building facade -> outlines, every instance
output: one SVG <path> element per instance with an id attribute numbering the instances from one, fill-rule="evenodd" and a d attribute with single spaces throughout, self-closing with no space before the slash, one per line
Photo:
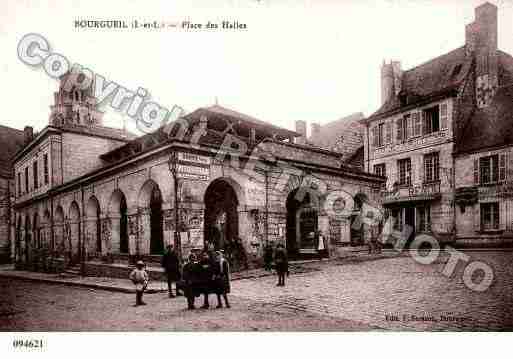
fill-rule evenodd
<path id="1" fill-rule="evenodd" d="M 12 168 L 12 158 L 19 149 L 23 147 L 25 135 L 23 131 L 4 126 L 0 126 L 0 145 L 2 149 L 0 152 L 0 263 L 5 263 L 10 262 L 14 240 L 14 216 L 11 208 L 15 198 L 14 187 L 14 176 Z M 27 134 L 30 135 L 32 129 L 26 128 Z"/>
<path id="2" fill-rule="evenodd" d="M 284 242 L 293 258 L 317 253 L 319 233 L 324 233 L 331 256 L 349 243 L 349 210 L 342 213 L 330 210 L 326 205 L 329 194 L 341 190 L 370 199 L 378 196 L 384 179 L 344 165 L 338 153 L 294 142 L 300 134 L 216 105 L 198 109 L 175 122 L 159 128 L 156 132 L 135 138 L 122 131 L 105 127 L 88 90 L 72 89 L 69 93 L 62 85 L 56 94 L 49 125 L 16 156 L 14 167 L 16 179 L 16 202 L 14 208 L 16 223 L 15 258 L 20 265 L 42 265 L 50 259 L 66 265 L 100 262 L 125 262 L 140 258 L 157 261 L 167 243 L 175 243 L 184 256 L 190 251 L 208 247 L 243 252 L 250 261 L 260 259 L 265 241 Z"/>
<path id="3" fill-rule="evenodd" d="M 431 233 L 440 239 L 461 244 L 483 244 L 489 236 L 507 242 L 512 221 L 509 200 L 498 200 L 501 189 L 509 179 L 510 158 L 508 149 L 513 142 L 509 136 L 513 116 L 511 87 L 513 71 L 513 57 L 497 49 L 497 7 L 487 2 L 475 9 L 475 21 L 466 26 L 466 37 L 464 46 L 407 71 L 403 71 L 399 62 L 384 63 L 381 70 L 382 107 L 362 123 L 366 125 L 365 148 L 365 169 L 387 178 L 386 187 L 382 192 L 382 203 L 391 213 L 399 230 L 409 225 L 413 230 L 412 237 L 417 233 Z"/>

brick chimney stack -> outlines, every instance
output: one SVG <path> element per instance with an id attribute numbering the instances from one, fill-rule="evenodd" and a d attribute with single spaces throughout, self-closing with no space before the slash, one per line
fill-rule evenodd
<path id="1" fill-rule="evenodd" d="M 321 127 L 319 123 L 311 123 L 311 137 L 314 142 L 318 140 L 320 137 L 320 129 Z"/>
<path id="2" fill-rule="evenodd" d="M 30 143 L 33 139 L 33 127 L 29 126 L 25 126 L 24 129 L 24 145 L 26 145 Z"/>
<path id="3" fill-rule="evenodd" d="M 306 142 L 306 122 L 301 120 L 297 120 L 295 123 L 296 131 L 297 132 L 301 134 L 301 136 L 300 137 L 296 137 L 296 143 L 299 144 L 305 144 Z"/>
<path id="4" fill-rule="evenodd" d="M 400 61 L 391 61 L 389 64 L 384 61 L 381 68 L 381 103 L 382 105 L 392 98 L 393 95 L 397 96 L 402 88 L 402 70 Z"/>
<path id="5" fill-rule="evenodd" d="M 497 52 L 498 48 L 497 44 L 498 32 L 498 11 L 495 5 L 486 2 L 475 9 L 475 21 L 467 25 L 465 30 L 466 42 L 466 50 L 467 56 L 474 56 L 476 65 L 476 100 L 478 107 L 483 108 L 489 106 L 498 86 L 498 56 Z"/>

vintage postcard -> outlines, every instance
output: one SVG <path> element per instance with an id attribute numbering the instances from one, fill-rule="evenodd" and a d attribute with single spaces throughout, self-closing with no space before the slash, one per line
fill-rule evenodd
<path id="1" fill-rule="evenodd" d="M 48 343 L 33 332 L 377 332 L 455 332 L 512 331 L 513 323 L 513 1 L 459 1 L 317 1 L 229 0 L 207 1 L 5 1 L 0 3 L 1 95 L 4 105 L 0 130 L 0 330 L 8 335 L 9 352 L 43 349 Z"/>

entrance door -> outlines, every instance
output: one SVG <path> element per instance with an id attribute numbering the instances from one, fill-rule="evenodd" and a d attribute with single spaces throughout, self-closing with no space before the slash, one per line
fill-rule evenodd
<path id="1" fill-rule="evenodd" d="M 238 215 L 237 211 L 238 203 L 237 197 L 234 189 L 228 182 L 222 179 L 219 179 L 212 182 L 207 189 L 205 196 L 205 210 L 204 235 L 205 245 L 213 247 L 216 250 L 225 248 L 229 252 L 233 249 L 232 246 L 235 242 L 235 238 L 239 236 L 238 227 Z"/>

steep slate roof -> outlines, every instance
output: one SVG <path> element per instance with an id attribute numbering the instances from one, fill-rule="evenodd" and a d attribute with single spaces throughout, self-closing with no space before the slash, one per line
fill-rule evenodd
<path id="1" fill-rule="evenodd" d="M 9 178 L 13 177 L 13 158 L 17 151 L 18 151 L 23 147 L 24 139 L 24 131 L 0 125 L 0 177 L 5 177 Z"/>
<path id="2" fill-rule="evenodd" d="M 308 138 L 308 142 L 319 147 L 346 154 L 353 154 L 359 147 L 363 145 L 363 140 L 362 136 L 363 132 L 363 126 L 358 122 L 364 118 L 363 113 L 357 112 L 321 126 L 320 127 L 319 135 L 311 136 Z M 340 142 L 341 136 L 343 136 L 341 143 Z"/>
<path id="3" fill-rule="evenodd" d="M 477 109 L 464 130 L 462 134 L 461 139 L 456 145 L 456 153 L 465 153 L 513 144 L 513 82 L 507 86 L 499 88 L 491 103 L 488 107 L 481 109 Z"/>
<path id="4" fill-rule="evenodd" d="M 465 45 L 448 53 L 435 58 L 423 64 L 403 72 L 401 83 L 401 93 L 399 94 L 404 96 L 402 103 L 400 97 L 394 95 L 373 114 L 368 118 L 382 117 L 403 107 L 431 99 L 436 96 L 445 94 L 455 89 L 461 84 L 468 74 L 471 67 L 471 62 L 465 56 Z M 461 67 L 458 71 L 459 64 Z"/>

